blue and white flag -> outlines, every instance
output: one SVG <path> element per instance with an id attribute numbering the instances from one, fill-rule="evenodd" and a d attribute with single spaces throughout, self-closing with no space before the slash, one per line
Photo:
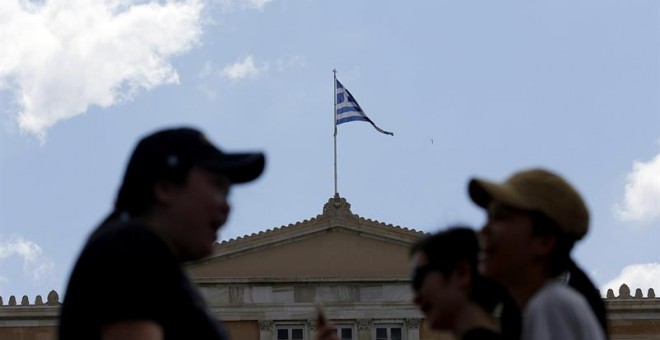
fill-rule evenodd
<path id="1" fill-rule="evenodd" d="M 335 79 L 336 85 L 336 99 L 335 103 L 336 111 L 336 125 L 353 121 L 364 121 L 368 122 L 378 131 L 384 134 L 393 136 L 392 132 L 385 131 L 376 126 L 372 120 L 368 118 L 357 102 L 351 94 L 339 81 Z"/>

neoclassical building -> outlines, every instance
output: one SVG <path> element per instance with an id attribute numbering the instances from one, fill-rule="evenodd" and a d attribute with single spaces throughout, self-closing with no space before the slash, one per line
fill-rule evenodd
<path id="1" fill-rule="evenodd" d="M 234 339 L 249 340 L 302 340 L 313 339 L 315 328 L 315 302 L 322 304 L 328 317 L 336 324 L 342 340 L 403 340 L 452 339 L 450 335 L 430 332 L 425 328 L 423 317 L 411 302 L 412 296 L 409 279 L 408 254 L 410 245 L 424 234 L 420 231 L 394 226 L 363 218 L 351 212 L 349 203 L 343 198 L 335 196 L 326 203 L 321 214 L 308 220 L 234 239 L 217 244 L 213 255 L 206 259 L 190 264 L 188 270 L 206 298 L 213 312 L 226 326 Z M 645 297 L 639 288 L 633 296 L 624 284 L 616 297 L 610 289 L 605 300 L 608 310 L 609 325 L 612 339 L 660 339 L 660 300 L 651 288 Z M 55 339 L 60 298 L 56 292 L 51 291 L 45 304 L 39 295 L 32 304 L 26 295 L 19 304 L 12 295 L 6 302 L 0 296 L 0 340 L 44 340 Z"/>

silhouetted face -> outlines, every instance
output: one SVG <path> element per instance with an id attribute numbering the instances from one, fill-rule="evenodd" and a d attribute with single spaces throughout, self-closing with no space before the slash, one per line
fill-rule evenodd
<path id="1" fill-rule="evenodd" d="M 231 182 L 224 176 L 194 166 L 190 172 L 187 179 L 183 185 L 171 188 L 167 208 L 167 215 L 171 222 L 168 241 L 172 244 L 181 260 L 186 261 L 199 259 L 212 254 L 213 245 L 217 237 L 217 232 L 227 220 L 230 208 L 227 200 Z"/>
<path id="2" fill-rule="evenodd" d="M 504 205 L 494 202 L 489 205 L 487 221 L 480 233 L 479 271 L 483 275 L 494 279 L 505 285 L 519 282 L 529 266 L 534 265 L 534 240 L 532 219 L 529 212 Z"/>
<path id="3" fill-rule="evenodd" d="M 438 330 L 445 330 L 452 329 L 456 319 L 457 314 L 461 307 L 467 303 L 467 294 L 461 287 L 454 274 L 447 278 L 440 272 L 429 267 L 428 259 L 423 253 L 417 252 L 412 259 L 412 277 L 414 293 L 413 301 L 420 309 L 424 314 L 431 329 Z"/>

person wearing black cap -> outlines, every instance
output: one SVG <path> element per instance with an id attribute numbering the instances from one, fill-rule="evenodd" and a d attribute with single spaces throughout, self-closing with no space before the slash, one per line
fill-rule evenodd
<path id="1" fill-rule="evenodd" d="M 496 280 L 505 286 L 522 314 L 520 334 L 509 333 L 509 338 L 520 338 L 524 340 L 576 339 L 593 340 L 606 339 L 605 311 L 602 300 L 593 298 L 597 291 L 583 272 L 578 270 L 570 254 L 574 244 L 585 236 L 588 230 L 589 216 L 586 205 L 575 189 L 561 177 L 544 169 L 531 169 L 518 172 L 502 183 L 498 183 L 482 179 L 472 179 L 469 184 L 469 194 L 473 202 L 487 211 L 487 221 L 481 232 L 481 249 L 479 263 L 481 273 Z M 503 333 L 507 335 L 507 325 L 518 323 L 514 318 L 512 323 L 503 322 Z M 575 276 L 579 283 L 572 282 Z"/>
<path id="2" fill-rule="evenodd" d="M 174 128 L 158 131 L 141 139 L 131 156 L 115 202 L 114 210 L 89 237 L 70 276 L 59 319 L 59 338 L 63 340 L 72 339 L 228 339 L 227 334 L 219 322 L 209 311 L 203 299 L 183 270 L 183 263 L 211 255 L 218 230 L 226 221 L 230 209 L 227 199 L 232 184 L 249 182 L 259 177 L 265 166 L 265 156 L 261 153 L 224 153 L 210 143 L 200 131 L 192 128 Z"/>

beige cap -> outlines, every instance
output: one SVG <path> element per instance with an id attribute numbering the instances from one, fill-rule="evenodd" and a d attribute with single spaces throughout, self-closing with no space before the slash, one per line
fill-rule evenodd
<path id="1" fill-rule="evenodd" d="M 586 205 L 575 189 L 561 177 L 544 169 L 531 169 L 515 173 L 503 183 L 498 183 L 476 178 L 470 180 L 468 189 L 471 199 L 478 205 L 487 209 L 490 202 L 495 201 L 523 210 L 534 211 L 542 213 L 556 223 L 564 233 L 578 240 L 584 237 L 588 231 L 589 215 Z"/>

